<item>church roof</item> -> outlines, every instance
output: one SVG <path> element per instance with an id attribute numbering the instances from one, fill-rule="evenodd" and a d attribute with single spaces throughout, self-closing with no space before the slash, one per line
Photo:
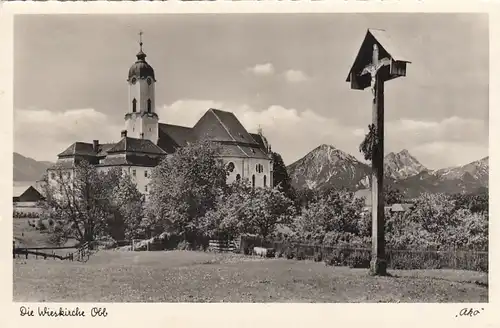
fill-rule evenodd
<path id="1" fill-rule="evenodd" d="M 224 145 L 221 147 L 222 151 L 222 156 L 241 157 L 248 157 L 262 159 L 269 159 L 269 155 L 268 155 L 261 149 L 257 147 L 252 147 L 240 145 Z"/>
<path id="2" fill-rule="evenodd" d="M 140 50 L 136 56 L 137 58 L 136 62 L 130 67 L 128 75 L 128 81 L 134 77 L 141 79 L 145 78 L 150 77 L 155 80 L 154 70 L 151 65 L 148 64 L 146 60 L 146 54 L 142 50 L 142 40 L 140 43 Z"/>
<path id="3" fill-rule="evenodd" d="M 193 130 L 198 139 L 217 141 L 230 141 L 258 145 L 254 138 L 248 133 L 233 113 L 211 108 L 206 112 L 193 128 Z"/>
<path id="4" fill-rule="evenodd" d="M 128 80 L 132 79 L 134 77 L 141 79 L 142 79 L 149 77 L 151 77 L 154 81 L 155 79 L 154 69 L 144 60 L 138 60 L 130 67 L 128 75 Z"/>
<path id="5" fill-rule="evenodd" d="M 97 154 L 98 157 L 104 157 L 106 156 L 108 151 L 113 148 L 116 144 L 117 143 L 108 143 L 106 144 L 99 144 L 99 150 Z"/>
<path id="6" fill-rule="evenodd" d="M 106 151 L 109 154 L 113 153 L 126 152 L 131 152 L 151 154 L 162 155 L 166 155 L 165 151 L 156 145 L 151 141 L 147 139 L 139 139 L 128 137 L 124 137 L 110 149 Z"/>
<path id="7" fill-rule="evenodd" d="M 80 155 L 81 156 L 95 156 L 95 153 L 93 149 L 93 145 L 90 143 L 79 142 L 75 142 L 65 150 L 58 155 L 59 157 L 70 156 Z"/>
<path id="8" fill-rule="evenodd" d="M 124 137 L 116 143 L 97 144 L 97 153 L 94 149 L 94 143 L 76 142 L 58 155 L 62 159 L 77 155 L 86 157 L 90 162 L 101 166 L 128 165 L 154 166 L 158 164 L 159 159 L 165 155 L 174 153 L 176 149 L 197 141 L 209 140 L 219 144 L 221 151 L 221 156 L 228 157 L 237 157 L 263 159 L 269 159 L 267 142 L 261 134 L 249 134 L 233 113 L 215 109 L 209 109 L 196 124 L 193 128 L 168 124 L 158 123 L 158 141 L 157 145 L 148 139 L 141 139 L 129 137 Z M 71 162 L 58 161 L 58 165 L 71 167 L 75 164 Z"/>
<path id="9" fill-rule="evenodd" d="M 269 158 L 266 149 L 264 141 L 259 134 L 249 134 L 233 113 L 211 108 L 203 115 L 193 128 L 167 124 L 159 124 L 159 137 L 158 146 L 168 153 L 172 153 L 179 147 L 185 146 L 189 143 L 204 140 L 209 140 L 217 143 L 221 146 L 222 156 L 233 157 L 249 157 L 265 159 Z"/>
<path id="10" fill-rule="evenodd" d="M 257 133 L 249 133 L 255 141 L 259 144 L 261 148 L 265 149 L 266 148 L 263 136 Z"/>

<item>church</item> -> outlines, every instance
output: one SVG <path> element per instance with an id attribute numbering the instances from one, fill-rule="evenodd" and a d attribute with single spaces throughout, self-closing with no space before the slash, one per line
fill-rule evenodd
<path id="1" fill-rule="evenodd" d="M 155 86 L 157 81 L 153 67 L 146 60 L 146 55 L 143 51 L 141 39 L 137 59 L 128 71 L 128 109 L 124 116 L 124 129 L 118 142 L 114 143 L 101 143 L 98 139 L 91 142 L 75 142 L 59 154 L 56 166 L 69 169 L 65 173 L 71 178 L 72 170 L 79 161 L 85 160 L 101 169 L 120 167 L 132 176 L 141 192 L 147 194 L 152 169 L 164 158 L 172 154 L 180 147 L 202 140 L 209 140 L 219 145 L 221 149 L 221 157 L 229 171 L 228 183 L 241 179 L 248 179 L 254 187 L 273 187 L 272 177 L 273 171 L 270 145 L 259 128 L 258 133 L 249 133 L 233 113 L 211 108 L 205 113 L 193 127 L 174 125 L 159 122 L 159 117 L 155 109 Z M 48 174 L 49 181 L 54 181 L 55 173 L 49 169 Z"/>

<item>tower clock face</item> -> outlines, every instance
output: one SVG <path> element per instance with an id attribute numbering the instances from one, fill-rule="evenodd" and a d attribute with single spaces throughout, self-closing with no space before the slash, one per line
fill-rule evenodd
<path id="1" fill-rule="evenodd" d="M 137 82 L 136 78 L 132 78 L 131 82 L 132 84 L 136 84 L 136 80 Z"/>
<path id="2" fill-rule="evenodd" d="M 150 85 L 151 85 L 152 81 L 151 78 L 148 78 L 147 80 L 147 84 Z"/>

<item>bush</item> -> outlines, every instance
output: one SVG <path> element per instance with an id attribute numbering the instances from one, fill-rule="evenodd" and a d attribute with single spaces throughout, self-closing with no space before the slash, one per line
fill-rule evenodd
<path id="1" fill-rule="evenodd" d="M 287 246 L 284 251 L 284 254 L 287 259 L 293 259 L 295 256 L 295 249 L 291 246 Z"/>
<path id="2" fill-rule="evenodd" d="M 252 255 L 253 249 L 252 245 L 248 245 L 244 247 L 243 250 L 244 255 Z"/>
<path id="3" fill-rule="evenodd" d="M 316 251 L 314 255 L 314 261 L 317 262 L 321 262 L 323 259 L 323 253 L 320 251 Z"/>
<path id="4" fill-rule="evenodd" d="M 370 257 L 369 253 L 365 252 L 357 251 L 355 251 L 349 255 L 346 260 L 347 264 L 350 268 L 370 268 Z"/>
<path id="5" fill-rule="evenodd" d="M 325 261 L 325 265 L 330 266 L 334 266 L 336 262 L 336 261 L 335 257 L 333 253 L 328 254 L 325 258 L 324 263 Z"/>
<path id="6" fill-rule="evenodd" d="M 42 231 L 48 230 L 47 229 L 47 227 L 46 226 L 40 218 L 37 223 L 36 229 Z"/>
<path id="7" fill-rule="evenodd" d="M 441 269 L 441 265 L 438 253 L 422 252 L 403 251 L 401 252 L 391 252 L 388 263 L 388 267 L 392 269 L 403 270 L 430 269 Z"/>
<path id="8" fill-rule="evenodd" d="M 267 248 L 266 251 L 266 257 L 270 258 L 275 257 L 276 252 L 275 249 L 271 248 Z"/>
<path id="9" fill-rule="evenodd" d="M 191 250 L 191 246 L 188 242 L 183 240 L 184 241 L 182 241 L 177 245 L 177 249 L 180 250 Z"/>

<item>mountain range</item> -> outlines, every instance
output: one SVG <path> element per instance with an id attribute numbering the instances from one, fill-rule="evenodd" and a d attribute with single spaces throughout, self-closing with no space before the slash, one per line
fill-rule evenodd
<path id="1" fill-rule="evenodd" d="M 431 170 L 423 165 L 405 149 L 399 152 L 387 154 L 384 159 L 384 167 L 385 183 L 400 190 L 405 193 L 407 197 L 416 197 L 423 192 L 436 193 L 440 192 L 449 193 L 473 193 L 482 188 L 488 188 L 489 172 L 489 156 L 462 166 Z M 297 161 L 288 166 L 287 170 L 291 178 L 294 187 L 299 188 L 320 189 L 334 187 L 355 190 L 369 188 L 369 178 L 371 174 L 371 167 L 352 156 L 330 145 L 323 144 L 313 150 Z"/>
<path id="2" fill-rule="evenodd" d="M 26 157 L 18 153 L 14 152 L 13 155 L 13 181 L 27 181 L 34 182 L 41 179 L 45 173 L 48 167 L 52 166 L 54 163 L 43 161 L 37 161 L 31 158 Z"/>

